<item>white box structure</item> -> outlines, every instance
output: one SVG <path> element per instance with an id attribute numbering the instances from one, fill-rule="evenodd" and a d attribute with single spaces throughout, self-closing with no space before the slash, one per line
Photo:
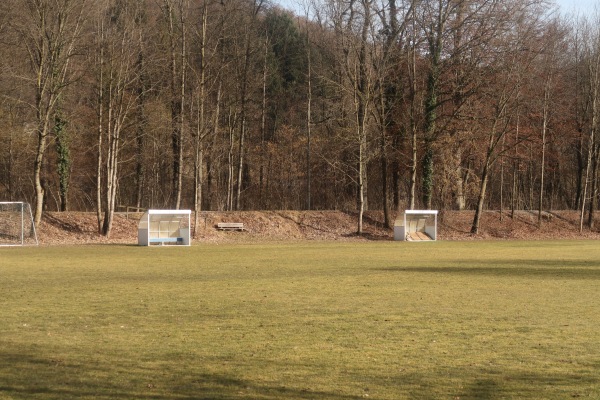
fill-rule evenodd
<path id="1" fill-rule="evenodd" d="M 399 241 L 433 241 L 437 240 L 437 210 L 407 210 L 395 221 L 394 230 L 394 240 Z"/>
<path id="2" fill-rule="evenodd" d="M 149 210 L 144 213 L 139 222 L 138 227 L 138 245 L 142 246 L 159 245 L 183 245 L 188 246 L 191 244 L 190 229 L 190 222 L 191 210 Z"/>

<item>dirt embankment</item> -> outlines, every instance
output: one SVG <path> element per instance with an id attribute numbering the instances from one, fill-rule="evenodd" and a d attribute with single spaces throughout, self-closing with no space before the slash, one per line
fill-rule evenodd
<path id="1" fill-rule="evenodd" d="M 365 241 L 374 240 L 393 240 L 393 231 L 384 227 L 382 212 L 366 212 L 364 220 L 364 234 L 360 236 L 356 235 L 357 225 L 357 214 L 338 211 L 246 211 L 242 212 L 204 212 L 200 214 L 195 242 L 220 243 L 295 240 Z M 508 212 L 501 214 L 497 211 L 486 211 L 482 217 L 479 235 L 471 235 L 470 230 L 473 217 L 473 211 L 447 211 L 439 213 L 438 222 L 438 240 L 525 239 L 600 239 L 600 232 L 596 229 L 579 232 L 579 214 L 575 211 L 544 212 L 541 227 L 538 226 L 537 212 L 518 211 L 512 219 Z M 38 230 L 39 243 L 43 245 L 110 243 L 137 244 L 137 222 L 142 214 L 119 214 L 115 216 L 113 228 L 109 239 L 97 233 L 96 213 L 71 212 L 61 213 L 47 212 Z M 243 222 L 246 232 L 223 232 L 216 229 L 217 222 Z"/>

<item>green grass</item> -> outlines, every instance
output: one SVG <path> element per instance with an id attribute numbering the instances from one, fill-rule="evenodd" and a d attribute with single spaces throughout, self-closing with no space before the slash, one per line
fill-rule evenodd
<path id="1" fill-rule="evenodd" d="M 0 248 L 0 399 L 283 399 L 441 399 L 600 398 L 600 246 L 596 241 L 510 242 L 363 243 L 281 243 L 242 245 L 198 245 L 187 248 L 141 248 L 134 246 L 101 246 Z"/>

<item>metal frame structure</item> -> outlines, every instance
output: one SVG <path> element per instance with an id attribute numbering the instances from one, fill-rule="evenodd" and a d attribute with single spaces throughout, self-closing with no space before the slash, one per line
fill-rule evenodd
<path id="1" fill-rule="evenodd" d="M 20 212 L 20 235 L 19 242 L 14 244 L 0 242 L 0 246 L 25 246 L 25 220 L 27 216 L 31 224 L 31 229 L 32 235 L 35 240 L 35 245 L 39 245 L 35 224 L 34 225 L 32 212 L 29 203 L 23 202 L 0 202 L 0 209 L 3 206 L 14 206 L 14 209 L 16 212 Z M 29 212 L 26 214 L 25 209 L 26 205 Z M 2 223 L 2 219 L 0 214 L 0 224 Z"/>
<path id="2" fill-rule="evenodd" d="M 184 245 L 189 246 L 191 243 L 191 236 L 190 232 L 191 222 L 191 210 L 147 210 L 142 216 L 138 224 L 138 245 L 142 246 L 159 245 Z"/>
<path id="3" fill-rule="evenodd" d="M 401 241 L 433 241 L 437 240 L 437 210 L 406 210 L 401 217 L 396 220 L 394 227 L 394 240 Z"/>

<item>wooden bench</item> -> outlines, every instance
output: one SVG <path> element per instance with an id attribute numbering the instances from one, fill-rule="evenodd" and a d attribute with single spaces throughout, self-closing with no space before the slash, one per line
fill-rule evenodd
<path id="1" fill-rule="evenodd" d="M 221 222 L 217 224 L 217 229 L 220 230 L 228 230 L 243 231 L 245 230 L 244 225 L 243 223 L 242 223 Z"/>
<path id="2" fill-rule="evenodd" d="M 179 237 L 167 237 L 165 238 L 149 238 L 149 242 L 151 243 L 155 243 L 163 245 L 166 243 L 176 243 L 183 242 L 183 238 Z"/>

